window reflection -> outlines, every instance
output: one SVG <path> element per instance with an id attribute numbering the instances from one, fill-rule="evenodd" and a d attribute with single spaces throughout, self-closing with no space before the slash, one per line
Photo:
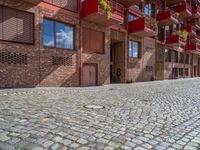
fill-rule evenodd
<path id="1" fill-rule="evenodd" d="M 60 48 L 67 49 L 74 49 L 74 27 L 71 26 L 66 24 L 49 20 L 45 19 L 44 18 L 43 27 L 43 44 L 44 46 Z"/>
<path id="2" fill-rule="evenodd" d="M 54 43 L 55 45 L 54 40 L 54 25 L 53 21 L 48 20 L 44 19 L 43 26 L 43 45 L 45 46 L 54 47 Z"/>
<path id="3" fill-rule="evenodd" d="M 66 25 L 62 23 L 56 23 L 56 44 L 57 48 L 73 49 L 73 46 L 74 40 L 73 34 L 74 30 L 73 32 L 73 27 Z"/>

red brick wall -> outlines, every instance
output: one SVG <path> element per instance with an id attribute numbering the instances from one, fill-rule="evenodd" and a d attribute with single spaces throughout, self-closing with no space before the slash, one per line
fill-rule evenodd
<path id="1" fill-rule="evenodd" d="M 139 58 L 129 58 L 128 69 L 128 76 L 129 80 L 134 81 L 149 81 L 153 80 L 155 72 L 155 39 L 146 37 L 144 38 L 137 37 L 131 36 L 130 35 L 129 39 L 141 42 L 141 57 Z"/>
<path id="2" fill-rule="evenodd" d="M 110 29 L 102 26 L 100 25 L 95 24 L 84 21 L 82 23 L 82 27 L 87 27 L 87 28 L 99 31 L 104 32 L 105 36 L 104 41 L 104 54 L 92 53 L 83 52 L 82 55 L 82 63 L 88 63 L 97 64 L 98 68 L 98 85 L 107 84 L 111 83 L 110 82 Z M 82 38 L 84 38 L 83 36 Z"/>
<path id="3" fill-rule="evenodd" d="M 0 88 L 9 87 L 24 87 L 47 86 L 79 86 L 79 69 L 80 65 L 79 58 L 80 54 L 79 47 L 79 19 L 71 16 L 64 15 L 58 11 L 51 10 L 33 5 L 20 0 L 18 1 L 7 0 L 5 1 L 0 1 L 0 4 L 34 13 L 35 15 L 35 44 L 33 45 L 18 44 L 9 42 L 4 42 L 0 41 L 0 52 L 4 52 L 17 53 L 27 54 L 27 58 L 28 62 L 27 65 L 23 64 L 9 64 L 5 63 L 5 64 L 0 63 Z M 43 27 L 42 25 L 43 21 L 43 17 L 47 17 L 61 21 L 67 23 L 74 24 L 76 32 L 75 39 L 76 42 L 75 47 L 75 51 L 65 50 L 61 49 L 47 48 L 43 48 L 42 35 L 42 31 Z M 61 66 L 52 65 L 52 56 L 61 57 L 65 57 L 72 56 L 72 66 L 65 66 L 61 65 Z"/>

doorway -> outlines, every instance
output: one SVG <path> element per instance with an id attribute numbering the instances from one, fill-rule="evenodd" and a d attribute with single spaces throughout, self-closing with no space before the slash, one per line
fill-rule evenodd
<path id="1" fill-rule="evenodd" d="M 163 80 L 164 78 L 164 66 L 165 62 L 164 64 L 165 60 L 165 49 L 163 45 L 158 44 L 156 50 L 156 63 L 155 72 L 156 80 Z"/>
<path id="2" fill-rule="evenodd" d="M 113 43 L 111 44 L 110 55 L 110 77 L 111 83 L 122 83 L 124 78 L 124 43 L 122 42 L 116 42 L 118 43 Z"/>
<path id="3" fill-rule="evenodd" d="M 83 86 L 96 86 L 97 84 L 97 64 L 83 64 Z"/>

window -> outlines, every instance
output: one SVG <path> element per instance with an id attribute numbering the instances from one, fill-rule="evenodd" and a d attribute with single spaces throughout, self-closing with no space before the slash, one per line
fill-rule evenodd
<path id="1" fill-rule="evenodd" d="M 6 41 L 24 43 L 29 44 L 33 44 L 34 42 L 34 14 L 27 12 L 11 8 L 8 7 L 0 6 L 0 40 L 4 40 Z"/>
<path id="2" fill-rule="evenodd" d="M 179 63 L 184 63 L 184 54 L 183 53 L 179 53 Z"/>
<path id="3" fill-rule="evenodd" d="M 190 65 L 193 65 L 193 55 L 190 55 L 190 57 L 189 61 Z"/>
<path id="4" fill-rule="evenodd" d="M 189 69 L 187 68 L 185 68 L 185 76 L 189 76 Z"/>
<path id="5" fill-rule="evenodd" d="M 153 10 L 152 8 L 152 4 L 151 3 L 147 3 L 145 6 L 145 7 L 144 11 L 146 15 L 150 16 L 154 16 L 153 15 L 152 11 L 153 13 L 152 9 Z"/>
<path id="6" fill-rule="evenodd" d="M 171 50 L 169 49 L 165 49 L 165 62 L 171 62 Z"/>
<path id="7" fill-rule="evenodd" d="M 57 22 L 46 19 L 44 19 L 43 26 L 43 45 L 49 47 L 53 47 L 67 49 L 74 49 L 74 27 L 60 22 Z"/>
<path id="8" fill-rule="evenodd" d="M 129 57 L 139 58 L 140 48 L 140 43 L 135 41 L 129 41 Z"/>
<path id="9" fill-rule="evenodd" d="M 43 29 L 43 45 L 46 46 L 50 47 L 54 47 L 55 43 L 53 42 L 55 41 L 54 38 L 54 25 L 53 21 L 47 20 L 45 19 L 43 23 L 44 28 Z"/>
<path id="10" fill-rule="evenodd" d="M 133 21 L 138 19 L 138 17 L 131 14 L 129 14 L 128 17 L 128 21 Z"/>
<path id="11" fill-rule="evenodd" d="M 162 42 L 166 41 L 165 40 L 165 28 L 159 26 L 158 29 L 158 40 Z"/>
<path id="12" fill-rule="evenodd" d="M 174 51 L 174 62 L 177 63 L 178 63 L 178 59 L 179 61 L 178 56 L 178 52 L 176 51 Z"/>
<path id="13" fill-rule="evenodd" d="M 183 68 L 179 68 L 179 76 L 183 77 L 183 70 L 184 72 Z"/>
<path id="14" fill-rule="evenodd" d="M 188 54 L 186 54 L 185 63 L 188 64 L 189 64 L 189 59 L 190 55 Z"/>
<path id="15" fill-rule="evenodd" d="M 140 9 L 140 5 L 135 5 L 132 7 L 139 9 Z"/>

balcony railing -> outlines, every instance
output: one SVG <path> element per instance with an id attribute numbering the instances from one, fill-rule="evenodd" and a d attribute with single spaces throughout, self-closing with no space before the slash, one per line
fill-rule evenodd
<path id="1" fill-rule="evenodd" d="M 192 44 L 187 44 L 185 47 L 185 51 L 188 52 L 195 53 L 196 54 L 200 54 L 200 44 L 194 43 Z"/>
<path id="2" fill-rule="evenodd" d="M 189 25 L 183 28 L 183 30 L 185 30 L 191 34 L 196 35 L 197 29 L 197 27 L 192 25 Z"/>
<path id="3" fill-rule="evenodd" d="M 186 2 L 182 2 L 182 3 L 174 7 L 174 11 L 179 14 L 179 17 L 182 18 L 187 18 L 192 16 L 192 9 L 190 5 Z"/>
<path id="4" fill-rule="evenodd" d="M 168 6 L 172 6 L 180 3 L 185 2 L 185 0 L 166 0 L 167 7 Z"/>
<path id="5" fill-rule="evenodd" d="M 124 16 L 124 6 L 112 0 L 109 0 L 108 3 L 110 3 L 111 9 L 111 13 L 119 16 L 123 18 Z"/>
<path id="6" fill-rule="evenodd" d="M 192 17 L 195 18 L 200 18 L 200 7 L 198 6 L 192 6 Z"/>
<path id="7" fill-rule="evenodd" d="M 197 33 L 196 35 L 190 35 L 189 39 L 190 43 L 200 43 L 200 37 Z"/>
<path id="8" fill-rule="evenodd" d="M 166 10 L 158 14 L 157 15 L 157 20 L 159 25 L 163 26 L 177 24 L 178 22 L 178 16 L 171 10 Z"/>
<path id="9" fill-rule="evenodd" d="M 182 37 L 180 36 L 179 31 L 174 30 L 173 32 L 167 31 L 166 32 L 166 44 L 172 46 L 178 47 L 182 47 L 185 46 L 186 42 L 186 40 Z"/>
<path id="10" fill-rule="evenodd" d="M 153 36 L 157 35 L 155 28 L 155 23 L 156 23 L 154 19 L 150 17 L 146 16 L 145 17 L 141 17 L 135 20 L 129 22 L 129 33 L 139 36 L 145 37 L 145 36 L 149 37 L 147 36 Z"/>
<path id="11" fill-rule="evenodd" d="M 107 13 L 104 9 L 101 8 L 101 7 L 98 0 L 86 0 L 82 2 L 82 11 L 81 16 L 82 18 L 91 22 L 93 22 L 106 26 L 114 25 L 115 24 L 122 23 L 124 19 L 124 7 L 123 5 L 116 2 L 112 0 L 108 0 L 107 2 L 111 9 L 111 13 L 109 17 Z"/>
<path id="12" fill-rule="evenodd" d="M 141 3 L 141 0 L 119 0 L 118 2 L 122 4 L 127 7 L 129 7 L 133 5 L 137 5 Z"/>

